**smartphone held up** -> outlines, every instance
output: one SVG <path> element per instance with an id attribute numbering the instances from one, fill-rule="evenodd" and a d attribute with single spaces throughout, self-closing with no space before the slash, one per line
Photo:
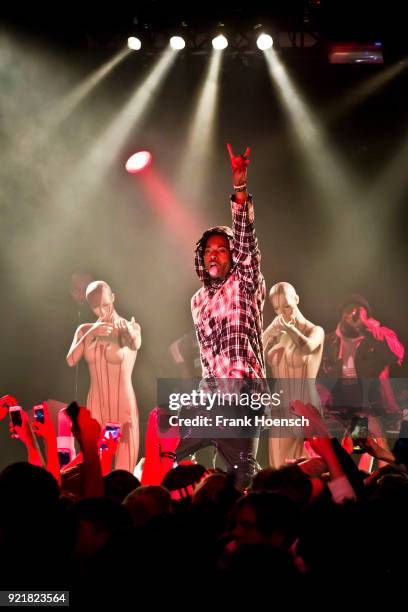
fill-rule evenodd
<path id="1" fill-rule="evenodd" d="M 361 454 L 365 452 L 363 441 L 367 439 L 369 434 L 368 429 L 368 417 L 357 417 L 352 417 L 350 434 L 353 442 L 353 453 Z"/>
<path id="2" fill-rule="evenodd" d="M 34 420 L 37 422 L 44 424 L 44 406 L 41 404 L 33 407 Z"/>
<path id="3" fill-rule="evenodd" d="M 109 447 L 105 441 L 113 440 L 116 441 L 119 439 L 121 427 L 119 423 L 106 423 L 104 431 L 103 437 L 100 444 L 100 450 L 105 450 Z"/>
<path id="4" fill-rule="evenodd" d="M 13 427 L 18 426 L 22 427 L 22 407 L 20 406 L 11 406 L 9 409 L 10 420 L 11 420 Z"/>

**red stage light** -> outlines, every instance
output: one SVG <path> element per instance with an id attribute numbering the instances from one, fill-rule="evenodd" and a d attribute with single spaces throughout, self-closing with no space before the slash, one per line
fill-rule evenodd
<path id="1" fill-rule="evenodd" d="M 147 151 L 141 151 L 134 154 L 127 160 L 126 164 L 126 168 L 127 172 L 134 174 L 141 172 L 149 166 L 152 160 L 152 155 Z"/>

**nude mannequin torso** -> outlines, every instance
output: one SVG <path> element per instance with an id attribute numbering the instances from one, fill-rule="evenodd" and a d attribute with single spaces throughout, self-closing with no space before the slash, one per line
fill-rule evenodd
<path id="1" fill-rule="evenodd" d="M 114 334 L 109 338 L 96 336 L 84 338 L 84 357 L 88 364 L 91 384 L 88 394 L 87 406 L 93 417 L 102 423 L 111 422 L 125 423 L 129 422 L 131 412 L 136 409 L 136 399 L 132 384 L 131 377 L 137 353 L 126 346 L 121 346 L 119 334 Z M 91 327 L 90 323 L 87 328 Z"/>
<path id="2" fill-rule="evenodd" d="M 90 386 L 87 398 L 87 408 L 103 428 L 108 423 L 120 424 L 121 429 L 115 464 L 116 469 L 125 469 L 133 473 L 137 459 L 139 447 L 139 420 L 136 399 L 132 384 L 132 373 L 141 341 L 140 327 L 132 318 L 130 322 L 119 316 L 114 308 L 114 295 L 108 285 L 102 281 L 97 281 L 89 285 L 92 289 L 88 301 L 98 318 L 97 322 L 80 325 L 76 330 L 72 344 L 67 356 L 67 362 L 72 368 L 83 356 L 88 364 L 90 379 Z"/>
<path id="3" fill-rule="evenodd" d="M 298 400 L 304 403 L 311 403 L 318 408 L 320 403 L 315 381 L 320 365 L 323 350 L 324 332 L 322 328 L 315 325 L 304 317 L 298 307 L 299 298 L 294 288 L 288 283 L 279 283 L 271 289 L 270 298 L 277 316 L 263 333 L 263 341 L 266 354 L 266 359 L 271 369 L 271 373 L 276 382 L 275 390 L 280 393 L 281 404 L 274 412 L 275 416 L 287 418 L 293 416 L 290 409 L 291 401 Z M 286 428 L 271 433 L 269 440 L 269 454 L 270 464 L 277 468 L 284 464 L 287 459 L 295 459 L 304 455 L 303 432 L 296 428 Z"/>
<path id="4" fill-rule="evenodd" d="M 311 403 L 318 406 L 319 400 L 314 381 L 317 375 L 320 365 L 323 348 L 323 343 L 312 353 L 306 354 L 298 347 L 288 333 L 284 332 L 268 341 L 269 347 L 266 354 L 267 362 L 271 369 L 272 376 L 281 385 L 279 389 L 286 389 L 286 395 L 292 400 L 297 399 L 305 403 Z M 300 332 L 308 337 L 316 326 L 305 319 L 303 323 L 297 326 Z"/>

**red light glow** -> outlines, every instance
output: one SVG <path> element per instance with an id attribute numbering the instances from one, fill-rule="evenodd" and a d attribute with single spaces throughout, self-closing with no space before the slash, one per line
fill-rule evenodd
<path id="1" fill-rule="evenodd" d="M 151 163 L 152 159 L 152 155 L 147 151 L 141 151 L 134 154 L 127 160 L 126 165 L 126 169 L 128 173 L 135 174 L 141 172 L 148 167 Z"/>

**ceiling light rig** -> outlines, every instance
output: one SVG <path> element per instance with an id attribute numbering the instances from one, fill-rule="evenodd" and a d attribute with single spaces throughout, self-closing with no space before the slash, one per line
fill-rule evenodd
<path id="1" fill-rule="evenodd" d="M 271 36 L 269 34 L 263 33 L 258 36 L 256 43 L 258 48 L 263 51 L 272 48 L 273 44 L 273 40 Z"/>
<path id="2" fill-rule="evenodd" d="M 222 19 L 207 18 L 185 13 L 174 20 L 169 8 L 165 14 L 158 15 L 154 10 L 133 20 L 132 30 L 128 30 L 129 34 L 134 34 L 128 40 L 128 44 L 131 49 L 140 50 L 143 42 L 143 53 L 149 55 L 164 52 L 168 46 L 177 51 L 185 50 L 189 55 L 210 55 L 213 49 L 222 51 L 229 56 L 237 56 L 244 60 L 248 56 L 256 57 L 273 48 L 279 55 L 287 53 L 291 57 L 300 57 L 314 58 L 332 63 L 383 63 L 382 51 L 380 43 L 372 43 L 368 49 L 357 40 L 353 49 L 333 47 L 333 43 L 325 28 L 325 23 L 322 19 L 320 0 L 305 0 L 306 10 L 294 13 L 288 11 L 288 15 L 272 14 L 254 19 L 243 12 L 238 15 L 235 13 Z"/>
<path id="3" fill-rule="evenodd" d="M 218 35 L 212 39 L 212 45 L 215 50 L 223 50 L 227 48 L 228 46 L 228 41 L 226 37 L 222 34 Z"/>
<path id="4" fill-rule="evenodd" d="M 133 36 L 129 36 L 127 40 L 127 44 L 129 48 L 130 49 L 136 51 L 140 50 L 142 46 L 142 44 L 139 38 Z"/>
<path id="5" fill-rule="evenodd" d="M 170 39 L 170 45 L 172 49 L 177 50 L 181 50 L 185 48 L 186 44 L 184 38 L 180 36 L 172 36 Z"/>

